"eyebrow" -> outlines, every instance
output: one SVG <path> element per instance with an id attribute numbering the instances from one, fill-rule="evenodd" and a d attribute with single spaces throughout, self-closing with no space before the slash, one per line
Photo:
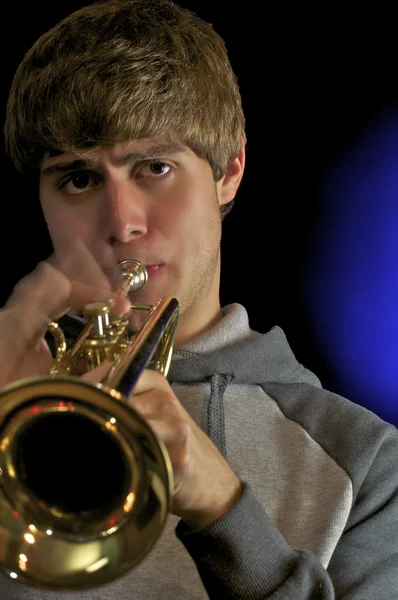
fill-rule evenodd
<path id="1" fill-rule="evenodd" d="M 175 155 L 189 152 L 185 146 L 172 144 L 174 145 L 162 145 L 154 147 L 141 151 L 130 152 L 111 162 L 117 166 L 123 166 L 139 162 L 156 159 L 168 155 Z M 89 159 L 75 159 L 67 161 L 61 161 L 46 167 L 41 171 L 41 176 L 46 177 L 56 173 L 64 172 L 83 169 L 96 169 L 100 168 L 100 162 Z"/>

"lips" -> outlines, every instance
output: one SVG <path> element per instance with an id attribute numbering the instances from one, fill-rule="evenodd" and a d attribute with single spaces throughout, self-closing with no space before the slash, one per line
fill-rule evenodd
<path id="1" fill-rule="evenodd" d="M 162 264 L 147 264 L 149 265 L 145 265 L 147 270 L 149 279 L 151 279 L 157 276 L 163 268 L 165 266 Z"/>

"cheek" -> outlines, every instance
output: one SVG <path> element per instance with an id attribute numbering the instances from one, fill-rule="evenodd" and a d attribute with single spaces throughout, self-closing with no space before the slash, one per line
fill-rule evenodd
<path id="1" fill-rule="evenodd" d="M 57 237 L 58 232 L 63 229 L 67 229 L 68 225 L 63 218 L 62 211 L 60 211 L 52 205 L 48 203 L 42 201 L 41 204 L 44 217 L 45 220 L 50 233 L 54 242 L 54 237 Z M 64 223 L 63 226 L 60 224 Z"/>
<path id="2" fill-rule="evenodd" d="M 179 185 L 174 188 L 172 193 L 163 206 L 162 215 L 162 220 L 168 223 L 175 228 L 180 227 L 191 230 L 195 232 L 199 230 L 201 225 L 214 218 L 214 211 L 218 212 L 217 192 L 214 182 L 205 177 L 196 177 L 187 181 L 185 180 Z"/>
<path id="3" fill-rule="evenodd" d="M 188 247 L 193 245 L 203 228 L 203 217 L 199 209 L 188 203 L 183 203 L 180 198 L 180 202 L 174 202 L 167 205 L 164 210 L 157 212 L 155 218 L 156 224 L 154 229 L 160 231 L 163 237 L 171 241 L 173 246 L 178 247 L 185 252 Z"/>
<path id="4" fill-rule="evenodd" d="M 77 239 L 81 239 L 87 242 L 91 239 L 91 235 L 90 219 L 88 218 L 79 211 L 72 210 L 59 204 L 42 202 L 42 206 L 43 214 L 55 249 L 60 242 L 64 243 L 70 240 Z"/>

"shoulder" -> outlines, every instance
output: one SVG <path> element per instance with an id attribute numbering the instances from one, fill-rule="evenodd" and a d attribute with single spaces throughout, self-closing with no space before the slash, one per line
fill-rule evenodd
<path id="1" fill-rule="evenodd" d="M 285 416 L 299 424 L 313 440 L 347 472 L 353 483 L 354 488 L 358 489 L 371 469 L 375 473 L 384 471 L 394 477 L 394 470 L 398 487 L 398 429 L 367 409 L 339 395 L 307 383 L 288 383 L 284 384 L 266 383 L 262 385 L 265 392 L 274 399 Z"/>

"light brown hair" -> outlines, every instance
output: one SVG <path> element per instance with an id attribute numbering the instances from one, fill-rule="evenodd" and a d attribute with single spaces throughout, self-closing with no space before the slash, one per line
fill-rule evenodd
<path id="1" fill-rule="evenodd" d="M 209 162 L 216 182 L 222 177 L 228 165 L 238 154 L 245 139 L 245 126 L 238 83 L 230 64 L 224 42 L 211 26 L 190 11 L 167 0 L 107 0 L 91 4 L 71 14 L 39 38 L 27 53 L 18 68 L 12 84 L 7 105 L 4 131 L 6 150 L 20 173 L 28 173 L 39 168 L 45 153 L 55 154 L 93 147 L 108 147 L 120 142 L 175 134 L 199 156 Z"/>

